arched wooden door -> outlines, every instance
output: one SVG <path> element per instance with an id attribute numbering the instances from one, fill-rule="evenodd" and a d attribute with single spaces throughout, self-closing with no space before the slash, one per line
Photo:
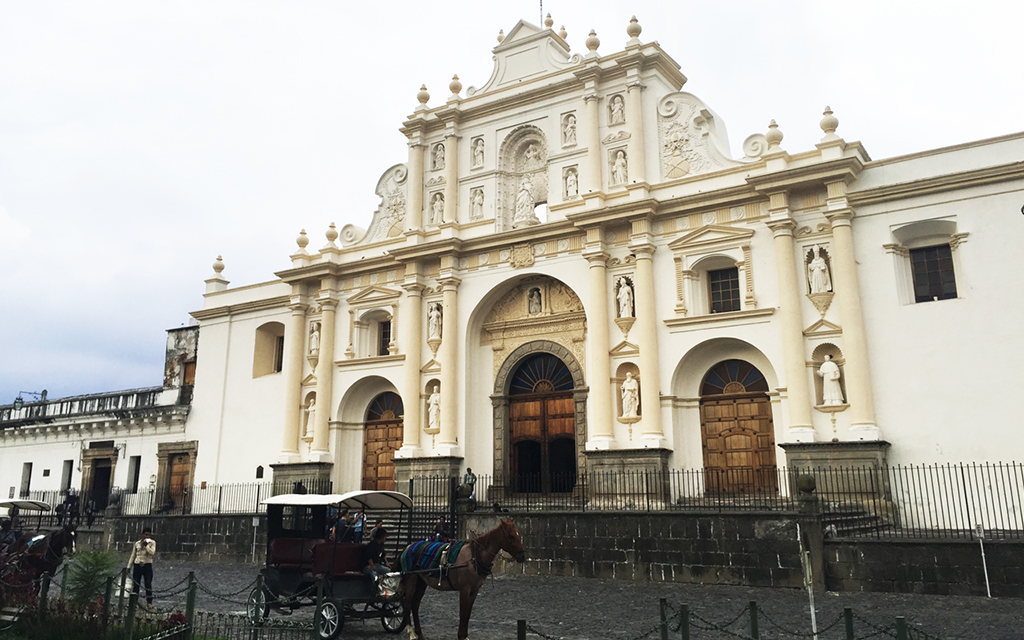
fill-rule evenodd
<path id="1" fill-rule="evenodd" d="M 363 490 L 395 490 L 393 455 L 396 450 L 401 447 L 403 438 L 403 405 L 400 396 L 391 392 L 386 392 L 377 396 L 370 404 L 367 411 L 364 432 L 364 448 L 361 485 Z"/>
<path id="2" fill-rule="evenodd" d="M 726 360 L 715 365 L 706 375 L 701 387 L 700 411 L 706 488 L 710 491 L 741 493 L 756 491 L 777 491 L 777 478 L 773 422 L 767 382 L 759 370 L 749 363 L 741 360 Z"/>
<path id="3" fill-rule="evenodd" d="M 560 359 L 551 354 L 540 353 L 525 358 L 512 376 L 509 393 L 510 397 L 510 445 L 511 487 L 516 493 L 558 493 L 571 492 L 576 485 L 576 445 L 574 433 L 575 405 L 572 391 L 574 387 L 571 373 Z"/>

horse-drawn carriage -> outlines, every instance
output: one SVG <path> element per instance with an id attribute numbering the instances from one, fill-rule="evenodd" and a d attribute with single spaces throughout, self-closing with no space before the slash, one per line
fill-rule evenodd
<path id="1" fill-rule="evenodd" d="M 274 610 L 283 613 L 317 603 L 319 582 L 322 578 L 322 601 L 317 618 L 317 631 L 324 640 L 335 638 L 341 630 L 346 619 L 364 619 L 379 618 L 384 629 L 392 634 L 401 631 L 406 625 L 404 613 L 397 591 L 399 577 L 397 573 L 377 579 L 364 573 L 366 544 L 343 540 L 339 534 L 334 541 L 329 536 L 329 513 L 334 509 L 397 510 L 400 523 L 404 511 L 412 507 L 412 502 L 406 494 L 390 491 L 357 491 L 340 495 L 284 494 L 266 500 L 268 525 L 266 562 L 260 573 L 262 585 L 255 588 L 248 598 L 247 613 L 252 622 L 262 621 Z"/>
<path id="2" fill-rule="evenodd" d="M 13 525 L 16 514 L 36 513 L 40 516 L 52 508 L 47 502 L 24 499 L 0 499 L 0 508 L 9 511 L 5 522 L 0 528 L 3 537 L 0 541 L 0 607 L 13 603 L 23 604 L 33 600 L 38 592 L 42 574 L 53 575 L 64 560 L 65 552 L 74 552 L 76 535 L 75 526 L 70 524 L 51 533 L 18 532 L 18 535 L 9 535 L 15 532 Z M 30 522 L 32 517 L 21 515 L 21 520 Z"/>

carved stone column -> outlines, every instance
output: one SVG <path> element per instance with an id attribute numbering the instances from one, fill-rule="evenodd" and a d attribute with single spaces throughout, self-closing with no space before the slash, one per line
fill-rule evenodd
<path id="1" fill-rule="evenodd" d="M 800 282 L 794 255 L 795 251 L 793 231 L 796 223 L 789 217 L 787 196 L 784 192 L 770 195 L 774 215 L 778 215 L 777 219 L 768 221 L 768 226 L 773 232 L 775 258 L 779 291 L 779 308 L 781 323 L 788 403 L 789 421 L 787 439 L 793 442 L 814 442 L 815 436 L 811 412 L 811 399 L 805 362 L 800 293 Z"/>
<path id="2" fill-rule="evenodd" d="M 641 183 L 646 182 L 646 172 L 642 99 L 643 86 L 638 79 L 628 84 L 627 124 L 631 133 L 628 145 L 629 157 L 628 162 L 629 172 L 628 176 L 631 183 Z"/>
<path id="3" fill-rule="evenodd" d="M 597 236 L 597 244 L 583 253 L 589 264 L 591 305 L 589 310 L 588 333 L 591 344 L 590 366 L 589 431 L 586 443 L 587 450 L 600 450 L 613 448 L 615 444 L 613 425 L 614 408 L 611 397 L 610 384 L 611 377 L 609 356 L 608 311 L 607 255 L 600 246 L 600 228 L 594 230 L 592 235 L 588 229 L 588 241 L 591 235 Z"/>
<path id="4" fill-rule="evenodd" d="M 826 216 L 832 228 L 834 250 L 832 258 L 834 284 L 840 307 L 847 392 L 851 415 L 851 431 L 857 440 L 879 440 L 879 432 L 875 419 L 866 334 L 852 232 L 851 222 L 854 212 L 848 205 L 846 198 L 846 186 L 843 181 L 827 184 L 828 194 Z"/>
<path id="5" fill-rule="evenodd" d="M 287 340 L 285 354 L 284 383 L 285 387 L 284 402 L 284 416 L 282 432 L 282 448 L 279 462 L 286 463 L 299 462 L 298 440 L 300 431 L 301 413 L 301 383 L 305 348 L 306 326 L 306 304 L 293 304 L 289 306 L 292 312 L 287 329 Z"/>
<path id="6" fill-rule="evenodd" d="M 444 173 L 445 177 L 444 198 L 444 220 L 436 222 L 453 223 L 457 222 L 458 200 L 458 146 L 459 136 L 450 129 L 445 138 L 445 164 Z"/>
<path id="7" fill-rule="evenodd" d="M 316 370 L 316 407 L 311 456 L 312 461 L 330 461 L 328 436 L 329 432 L 329 421 L 333 411 L 332 389 L 333 379 L 336 313 L 337 301 L 331 297 L 329 282 L 325 279 L 319 301 L 322 309 L 321 324 L 321 337 L 318 362 Z"/>
<path id="8" fill-rule="evenodd" d="M 653 271 L 653 254 L 656 249 L 647 236 L 649 221 L 645 220 L 633 221 L 633 240 L 629 247 L 636 257 L 636 269 L 634 282 L 636 315 L 636 337 L 639 349 L 641 416 L 640 426 L 642 447 L 662 448 L 667 445 L 661 423 L 659 347 L 657 337 L 657 323 L 655 299 L 655 285 Z"/>
<path id="9" fill-rule="evenodd" d="M 409 141 L 408 193 L 407 198 L 408 205 L 406 231 L 417 231 L 422 230 L 423 194 L 424 160 L 425 146 L 420 142 L 418 134 L 415 139 Z"/>
<path id="10" fill-rule="evenodd" d="M 599 126 L 599 115 L 600 99 L 596 92 L 584 96 L 585 107 L 582 128 L 587 147 L 586 178 L 583 182 L 582 196 L 587 192 L 599 193 L 603 192 L 603 160 L 602 156 Z"/>
<path id="11" fill-rule="evenodd" d="M 457 441 L 458 411 L 459 404 L 458 373 L 459 368 L 458 357 L 458 287 L 460 280 L 452 275 L 441 280 L 442 288 L 442 340 L 440 350 L 441 376 L 440 429 L 436 454 L 443 456 L 457 457 L 461 455 Z M 447 256 L 443 259 L 454 261 L 454 257 Z"/>
<path id="12" fill-rule="evenodd" d="M 402 348 L 405 354 L 402 397 L 404 410 L 403 425 L 403 442 L 401 448 L 394 454 L 397 459 L 421 456 L 420 439 L 422 419 L 421 414 L 422 404 L 420 397 L 422 346 L 422 326 L 423 306 L 422 293 L 424 286 L 418 281 L 417 264 L 407 264 L 406 283 L 402 286 L 406 291 L 403 318 Z"/>

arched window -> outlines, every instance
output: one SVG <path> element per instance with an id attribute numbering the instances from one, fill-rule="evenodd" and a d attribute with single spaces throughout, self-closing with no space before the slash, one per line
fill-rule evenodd
<path id="1" fill-rule="evenodd" d="M 284 338 L 284 324 L 277 322 L 268 322 L 256 329 L 253 362 L 253 378 L 283 371 Z"/>

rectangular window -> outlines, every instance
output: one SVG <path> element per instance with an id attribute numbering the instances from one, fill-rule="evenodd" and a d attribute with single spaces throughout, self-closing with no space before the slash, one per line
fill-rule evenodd
<path id="1" fill-rule="evenodd" d="M 948 244 L 910 250 L 911 268 L 914 288 L 915 302 L 925 302 L 944 299 L 956 298 L 957 294 L 951 249 Z"/>
<path id="2" fill-rule="evenodd" d="M 710 313 L 716 313 L 740 311 L 740 293 L 738 273 L 738 267 L 708 271 L 708 280 L 710 300 Z"/>
<path id="3" fill-rule="evenodd" d="M 127 487 L 128 493 L 134 493 L 138 491 L 139 479 L 140 481 L 141 456 L 131 456 L 129 459 Z"/>
<path id="4" fill-rule="evenodd" d="M 379 323 L 379 334 L 378 355 L 385 356 L 389 354 L 389 347 L 391 339 L 391 324 L 390 320 Z"/>
<path id="5" fill-rule="evenodd" d="M 27 498 L 29 495 L 31 484 L 31 479 L 33 463 L 27 462 L 23 464 L 23 470 L 19 497 L 23 498 Z"/>
<path id="6" fill-rule="evenodd" d="M 275 345 L 274 362 L 274 372 L 281 372 L 283 369 L 284 337 L 285 336 L 277 336 Z"/>
<path id="7" fill-rule="evenodd" d="M 72 475 L 74 464 L 74 460 L 63 460 L 63 465 L 60 489 L 64 491 L 71 489 Z"/>

